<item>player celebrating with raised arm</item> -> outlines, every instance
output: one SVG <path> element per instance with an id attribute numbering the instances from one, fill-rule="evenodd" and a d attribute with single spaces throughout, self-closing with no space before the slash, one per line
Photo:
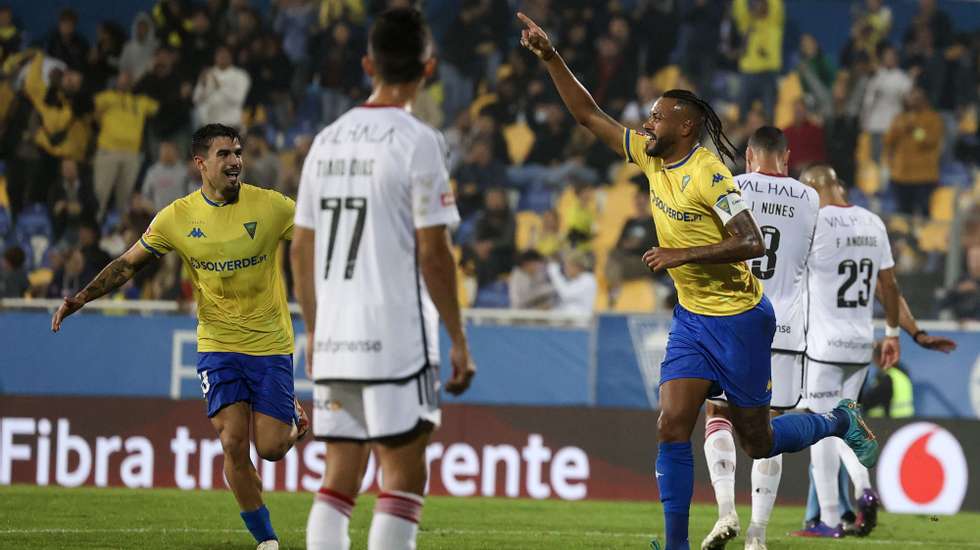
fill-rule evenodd
<path id="1" fill-rule="evenodd" d="M 644 261 L 654 272 L 667 268 L 677 288 L 679 305 L 675 309 L 665 358 L 661 366 L 659 440 L 656 474 L 665 513 L 666 550 L 689 550 L 688 519 L 693 489 L 693 456 L 690 437 L 704 401 L 724 391 L 741 445 L 754 458 L 766 458 L 803 449 L 826 437 L 843 436 L 867 465 L 875 464 L 878 443 L 861 418 L 854 401 L 843 401 L 826 415 L 808 414 L 782 416 L 770 421 L 770 350 L 776 325 L 773 309 L 745 262 L 766 252 L 762 236 L 726 166 L 698 142 L 707 132 L 723 155 L 735 155 L 711 106 L 687 90 L 670 90 L 657 100 L 641 131 L 628 130 L 599 109 L 593 99 L 572 74 L 542 29 L 520 12 L 517 17 L 526 25 L 520 42 L 543 61 L 564 102 L 574 118 L 615 151 L 641 168 L 648 178 L 659 243 L 644 254 Z"/>
<path id="2" fill-rule="evenodd" d="M 456 395 L 466 390 L 475 371 L 469 355 L 457 297 L 456 274 L 447 227 L 460 221 L 448 179 L 445 147 L 440 134 L 412 116 L 408 108 L 435 67 L 429 31 L 416 9 L 394 9 L 384 12 L 372 26 L 362 66 L 374 84 L 368 102 L 347 112 L 317 136 L 302 169 L 296 214 L 296 232 L 291 255 L 296 291 L 306 325 L 308 362 L 315 385 L 314 436 L 327 442 L 326 471 L 310 512 L 307 529 L 307 547 L 314 550 L 347 550 L 350 546 L 348 522 L 372 449 L 378 458 L 383 476 L 382 491 L 377 500 L 368 538 L 369 550 L 414 550 L 427 478 L 425 453 L 432 431 L 440 424 L 438 320 L 441 316 L 452 344 L 449 356 L 453 372 L 445 389 Z"/>
<path id="3" fill-rule="evenodd" d="M 207 403 L 207 414 L 219 436 L 224 453 L 224 473 L 240 507 L 242 519 L 258 543 L 258 550 L 276 550 L 279 546 L 268 511 L 262 501 L 261 484 L 249 454 L 249 442 L 253 437 L 258 456 L 271 461 L 280 460 L 309 429 L 309 422 L 294 396 L 292 356 L 294 341 L 281 267 L 281 243 L 292 238 L 295 202 L 279 193 L 243 183 L 240 179 L 243 166 L 241 137 L 233 127 L 210 123 L 193 133 L 191 145 L 193 158 L 202 177 L 202 188 L 170 204 L 158 213 L 140 240 L 103 270 L 78 294 L 67 298 L 52 318 L 52 330 L 57 333 L 64 319 L 88 303 L 123 285 L 149 260 L 175 250 L 188 266 L 198 307 L 198 373 Z"/>
<path id="4" fill-rule="evenodd" d="M 802 392 L 807 286 L 806 270 L 820 202 L 816 191 L 788 176 L 789 148 L 783 131 L 771 126 L 762 126 L 750 137 L 746 151 L 747 173 L 735 177 L 745 201 L 760 224 L 766 247 L 765 255 L 750 262 L 751 272 L 762 282 L 766 296 L 773 302 L 777 326 L 771 349 L 771 369 L 772 391 L 770 407 L 774 412 L 797 407 Z M 704 451 L 719 510 L 719 519 L 701 546 L 702 550 L 720 550 L 740 532 L 734 499 L 736 455 L 731 420 L 725 400 L 711 400 L 707 404 Z M 782 455 L 754 460 L 752 471 L 752 517 L 745 543 L 745 550 L 765 550 L 766 527 L 774 504 L 782 470 Z"/>

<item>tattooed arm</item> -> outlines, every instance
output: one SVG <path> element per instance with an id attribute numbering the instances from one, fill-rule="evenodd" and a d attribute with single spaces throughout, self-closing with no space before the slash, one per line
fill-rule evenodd
<path id="1" fill-rule="evenodd" d="M 742 211 L 734 216 L 725 226 L 728 236 L 718 243 L 709 245 L 686 248 L 675 248 L 653 247 L 644 254 L 643 260 L 653 272 L 690 263 L 709 264 L 734 263 L 758 257 L 765 253 L 764 241 L 760 230 L 749 211 Z"/>
<path id="2" fill-rule="evenodd" d="M 128 250 L 109 264 L 82 290 L 72 297 L 67 297 L 52 318 L 51 328 L 52 332 L 59 332 L 62 320 L 82 308 L 85 304 L 102 296 L 120 287 L 127 281 L 153 257 L 144 247 L 141 243 L 137 242 Z"/>

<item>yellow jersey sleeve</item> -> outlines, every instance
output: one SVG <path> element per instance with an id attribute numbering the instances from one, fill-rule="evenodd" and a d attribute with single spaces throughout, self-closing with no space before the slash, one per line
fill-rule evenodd
<path id="1" fill-rule="evenodd" d="M 170 204 L 158 213 L 151 222 L 149 226 L 140 239 L 141 245 L 150 253 L 159 258 L 174 249 L 174 236 L 172 232 L 174 227 L 174 205 Z"/>
<path id="2" fill-rule="evenodd" d="M 713 160 L 698 167 L 698 177 L 696 177 L 698 198 L 707 210 L 713 211 L 720 220 L 723 227 L 736 214 L 744 209 L 744 204 L 741 200 L 741 190 L 734 180 L 730 171 L 723 163 Z"/>
<path id="3" fill-rule="evenodd" d="M 293 235 L 295 212 L 296 204 L 294 200 L 277 191 L 272 191 L 272 202 L 274 210 L 277 214 L 277 218 L 281 220 L 283 228 L 280 233 L 280 240 L 286 240 L 291 241 Z"/>
<path id="4" fill-rule="evenodd" d="M 630 128 L 624 129 L 623 144 L 623 150 L 628 162 L 635 164 L 643 171 L 646 172 L 648 168 L 659 169 L 662 164 L 662 159 L 649 156 L 646 151 L 646 145 L 649 139 Z"/>

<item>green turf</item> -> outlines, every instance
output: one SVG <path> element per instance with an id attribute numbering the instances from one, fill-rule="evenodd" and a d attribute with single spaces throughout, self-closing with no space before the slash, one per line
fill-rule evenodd
<path id="1" fill-rule="evenodd" d="M 91 548 L 108 549 L 249 549 L 255 546 L 242 524 L 231 493 L 223 491 L 136 490 L 15 486 L 0 488 L 0 548 L 59 549 Z M 426 503 L 418 546 L 422 549 L 649 549 L 650 538 L 661 534 L 660 506 L 654 503 L 576 502 L 430 497 Z M 834 541 L 790 538 L 785 533 L 796 528 L 803 512 L 798 507 L 778 507 L 771 524 L 769 546 L 772 550 L 815 548 L 922 548 L 937 549 L 980 548 L 976 535 L 980 514 L 935 518 L 882 514 L 879 529 L 869 538 Z M 284 549 L 304 548 L 304 529 L 311 500 L 310 494 L 268 493 L 267 501 Z M 373 497 L 360 497 L 351 525 L 354 550 L 365 548 Z M 714 506 L 696 506 L 692 514 L 691 535 L 695 548 L 717 516 Z M 742 538 L 729 545 L 729 549 L 742 549 Z M 744 527 L 749 511 L 743 507 L 740 511 Z"/>

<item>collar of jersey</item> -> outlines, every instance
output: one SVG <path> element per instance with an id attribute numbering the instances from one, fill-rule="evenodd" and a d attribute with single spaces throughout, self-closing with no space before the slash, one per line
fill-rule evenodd
<path id="1" fill-rule="evenodd" d="M 210 200 L 204 193 L 202 187 L 201 195 L 207 204 L 214 207 L 221 207 L 226 206 L 233 203 L 231 202 L 224 202 L 220 203 Z"/>
<path id="2" fill-rule="evenodd" d="M 679 161 L 671 165 L 667 165 L 663 168 L 670 170 L 680 167 L 685 164 L 701 146 L 698 142 L 692 149 L 684 158 Z"/>

